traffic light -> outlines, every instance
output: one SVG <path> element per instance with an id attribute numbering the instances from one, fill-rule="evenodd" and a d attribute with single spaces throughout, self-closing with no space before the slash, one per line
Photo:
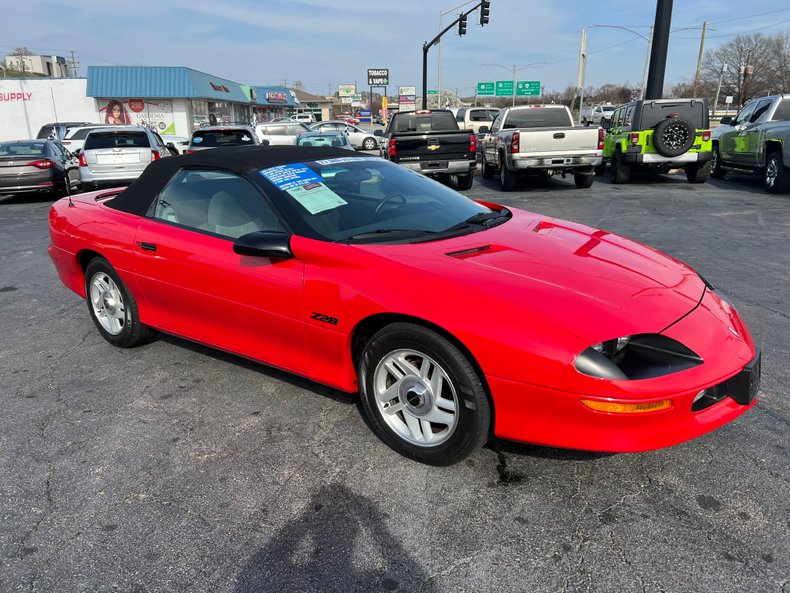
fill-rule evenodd
<path id="1" fill-rule="evenodd" d="M 459 17 L 458 24 L 458 35 L 461 36 L 465 35 L 467 31 L 467 15 L 462 13 Z"/>
<path id="2" fill-rule="evenodd" d="M 490 0 L 481 0 L 480 9 L 479 22 L 481 26 L 489 23 L 490 17 Z"/>

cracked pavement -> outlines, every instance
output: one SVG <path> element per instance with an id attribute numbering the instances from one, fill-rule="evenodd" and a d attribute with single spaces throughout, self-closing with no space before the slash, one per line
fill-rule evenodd
<path id="1" fill-rule="evenodd" d="M 605 228 L 657 247 L 689 263 L 734 300 L 764 352 L 761 398 L 756 409 L 713 433 L 666 450 L 623 455 L 566 451 L 496 440 L 468 460 L 447 469 L 422 466 L 402 458 L 381 444 L 364 424 L 353 397 L 267 367 L 166 336 L 138 349 L 119 351 L 102 340 L 90 321 L 85 303 L 62 286 L 47 255 L 47 200 L 0 198 L 0 225 L 4 246 L 0 261 L 0 592 L 192 592 L 339 591 L 594 593 L 787 593 L 790 570 L 790 462 L 788 458 L 790 402 L 790 196 L 765 195 L 757 180 L 741 176 L 693 187 L 676 174 L 616 187 L 598 179 L 590 190 L 576 190 L 570 178 L 522 183 L 516 192 L 502 194 L 495 183 L 476 178 L 469 195 Z"/>

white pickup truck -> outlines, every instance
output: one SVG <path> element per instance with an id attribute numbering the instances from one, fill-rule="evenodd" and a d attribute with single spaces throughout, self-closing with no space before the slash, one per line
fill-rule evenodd
<path id="1" fill-rule="evenodd" d="M 502 109 L 482 140 L 482 176 L 491 179 L 498 168 L 502 191 L 514 190 L 519 176 L 529 174 L 555 175 L 572 173 L 577 188 L 588 188 L 592 185 L 595 168 L 602 164 L 604 134 L 602 129 L 583 126 L 574 126 L 570 110 L 565 105 L 526 105 Z"/>
<path id="2" fill-rule="evenodd" d="M 581 118 L 580 120 L 582 125 L 602 125 L 605 120 L 611 121 L 616 106 L 609 103 L 603 104 L 585 107 L 581 109 Z"/>

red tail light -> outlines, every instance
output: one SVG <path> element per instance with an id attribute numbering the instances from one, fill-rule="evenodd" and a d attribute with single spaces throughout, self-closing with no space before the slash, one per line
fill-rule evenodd
<path id="1" fill-rule="evenodd" d="M 54 166 L 54 162 L 50 160 L 46 159 L 40 159 L 42 160 L 33 161 L 26 164 L 29 166 L 33 166 L 40 169 L 49 169 Z"/>
<path id="2" fill-rule="evenodd" d="M 599 127 L 598 134 L 598 149 L 601 150 L 604 148 L 604 141 L 605 133 L 603 129 Z"/>
<path id="3" fill-rule="evenodd" d="M 84 153 L 80 153 L 79 158 L 79 166 L 83 167 L 87 167 L 88 166 L 86 158 Z"/>
<path id="4" fill-rule="evenodd" d="M 513 133 L 511 140 L 510 151 L 512 153 L 516 153 L 520 152 L 520 133 L 517 131 Z"/>
<path id="5" fill-rule="evenodd" d="M 477 138 L 475 134 L 470 134 L 470 145 L 469 147 L 470 153 L 476 153 L 477 147 Z"/>
<path id="6" fill-rule="evenodd" d="M 709 130 L 704 130 L 702 134 L 702 140 L 705 142 L 709 141 L 711 138 L 711 131 Z"/>
<path id="7" fill-rule="evenodd" d="M 630 138 L 631 143 L 634 144 L 638 144 L 639 140 L 639 133 L 631 133 Z"/>
<path id="8" fill-rule="evenodd" d="M 185 149 L 182 154 L 188 155 L 189 154 L 193 154 L 194 152 L 193 150 Z"/>
<path id="9" fill-rule="evenodd" d="M 389 157 L 393 157 L 397 156 L 396 139 L 395 138 L 391 138 L 389 142 Z"/>
<path id="10" fill-rule="evenodd" d="M 161 157 L 158 151 L 152 150 L 151 153 L 151 160 L 152 162 L 160 159 Z"/>

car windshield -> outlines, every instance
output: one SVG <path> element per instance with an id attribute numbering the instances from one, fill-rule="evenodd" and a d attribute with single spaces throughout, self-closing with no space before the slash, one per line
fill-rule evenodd
<path id="1" fill-rule="evenodd" d="M 0 157 L 8 157 L 21 156 L 26 157 L 43 156 L 45 152 L 45 146 L 43 143 L 29 142 L 17 142 L 13 143 L 4 143 L 0 144 Z"/>
<path id="2" fill-rule="evenodd" d="M 602 111 L 611 112 L 612 112 L 615 110 L 615 106 L 602 106 Z"/>
<path id="3" fill-rule="evenodd" d="M 150 148 L 150 144 L 147 136 L 143 131 L 108 131 L 104 132 L 93 132 L 88 135 L 84 146 L 84 150 L 119 148 Z"/>
<path id="4" fill-rule="evenodd" d="M 255 143 L 251 133 L 243 129 L 225 129 L 221 130 L 199 130 L 194 132 L 192 138 L 192 144 L 201 147 L 216 147 L 231 146 L 254 145 Z"/>
<path id="5" fill-rule="evenodd" d="M 292 163 L 259 171 L 264 188 L 285 211 L 290 219 L 302 227 L 295 230 L 333 242 L 382 243 L 434 240 L 481 230 L 505 221 L 510 217 L 508 209 L 492 210 L 425 176 L 380 158 L 362 157 L 343 157 L 315 161 Z"/>

